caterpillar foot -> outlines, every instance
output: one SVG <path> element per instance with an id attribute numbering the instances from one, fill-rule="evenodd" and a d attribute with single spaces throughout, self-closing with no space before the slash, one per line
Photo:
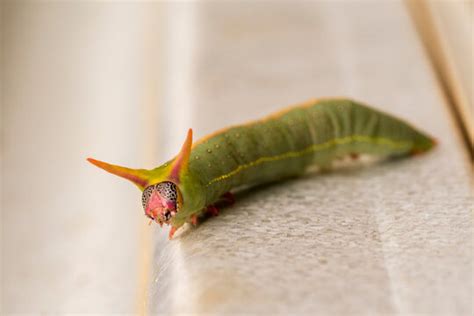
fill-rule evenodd
<path id="1" fill-rule="evenodd" d="M 199 219 L 197 215 L 195 214 L 191 216 L 191 223 L 193 226 L 197 226 Z"/>
<path id="2" fill-rule="evenodd" d="M 222 202 L 226 205 L 233 205 L 235 202 L 235 198 L 234 194 L 229 191 L 229 192 L 224 193 L 221 197 Z"/>
<path id="3" fill-rule="evenodd" d="M 173 226 L 172 226 L 169 232 L 169 239 L 171 240 L 173 236 L 178 228 Z"/>
<path id="4" fill-rule="evenodd" d="M 219 214 L 219 210 L 216 206 L 212 205 L 209 205 L 206 210 L 206 213 L 212 216 L 218 216 Z"/>

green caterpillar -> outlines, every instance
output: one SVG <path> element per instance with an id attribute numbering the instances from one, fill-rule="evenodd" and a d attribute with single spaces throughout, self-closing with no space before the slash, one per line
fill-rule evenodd
<path id="1" fill-rule="evenodd" d="M 298 106 L 291 107 L 264 119 L 224 129 L 205 137 L 193 144 L 192 139 L 192 130 L 190 129 L 180 152 L 175 158 L 152 170 L 132 169 L 109 164 L 89 158 L 88 161 L 109 172 L 132 181 L 143 191 L 142 200 L 146 216 L 161 225 L 164 223 L 172 226 L 169 234 L 170 239 L 177 229 L 187 222 L 197 223 L 198 217 L 206 213 L 217 214 L 215 203 L 224 198 L 228 200 L 232 198 L 229 192 L 233 189 L 245 185 L 253 185 L 279 180 L 287 177 L 301 175 L 310 165 L 327 166 L 336 158 L 349 155 L 368 154 L 382 157 L 407 155 L 425 152 L 435 145 L 434 140 L 401 120 L 348 99 L 326 99 L 324 100 L 312 100 Z"/>

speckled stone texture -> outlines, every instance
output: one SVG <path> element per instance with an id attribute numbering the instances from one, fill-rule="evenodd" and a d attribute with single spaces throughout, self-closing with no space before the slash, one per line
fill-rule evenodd
<path id="1" fill-rule="evenodd" d="M 319 96 L 344 95 L 361 100 L 406 119 L 438 138 L 440 146 L 426 155 L 367 166 L 346 168 L 323 174 L 309 174 L 305 177 L 239 192 L 236 205 L 224 209 L 218 217 L 209 219 L 197 228 L 188 228 L 170 242 L 165 240 L 165 232 L 156 236 L 148 305 L 151 312 L 217 315 L 232 314 L 405 315 L 472 315 L 472 198 L 471 172 L 453 123 L 403 4 L 396 2 L 285 3 L 210 3 L 197 5 L 197 46 L 194 58 L 194 96 L 197 106 L 193 114 L 193 128 L 201 136 L 220 127 L 264 115 L 288 104 Z"/>

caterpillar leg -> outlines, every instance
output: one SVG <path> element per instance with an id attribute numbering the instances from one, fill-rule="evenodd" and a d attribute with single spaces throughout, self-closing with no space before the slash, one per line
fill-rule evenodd
<path id="1" fill-rule="evenodd" d="M 412 149 L 410 152 L 410 156 L 418 156 L 423 154 L 424 152 L 423 150 L 417 149 Z"/>
<path id="2" fill-rule="evenodd" d="M 195 214 L 191 216 L 191 223 L 193 226 L 197 226 L 199 219 L 197 214 Z"/>
<path id="3" fill-rule="evenodd" d="M 196 214 L 191 215 L 189 221 L 193 226 L 197 226 L 199 222 L 199 217 L 202 216 L 206 217 L 207 216 L 218 216 L 219 213 L 219 209 L 214 205 L 209 205 L 204 209 L 200 215 Z"/>
<path id="4" fill-rule="evenodd" d="M 221 202 L 225 204 L 226 205 L 233 205 L 235 202 L 235 198 L 234 194 L 229 191 L 229 192 L 224 193 L 221 197 Z"/>
<path id="5" fill-rule="evenodd" d="M 178 228 L 179 227 L 172 226 L 169 232 L 169 239 L 171 240 L 173 236 Z"/>
<path id="6" fill-rule="evenodd" d="M 218 216 L 219 212 L 219 209 L 214 205 L 209 205 L 206 209 L 206 214 L 210 215 L 211 216 Z"/>
<path id="7" fill-rule="evenodd" d="M 357 160 L 359 158 L 359 154 L 357 153 L 352 153 L 351 152 L 350 157 L 352 160 Z"/>

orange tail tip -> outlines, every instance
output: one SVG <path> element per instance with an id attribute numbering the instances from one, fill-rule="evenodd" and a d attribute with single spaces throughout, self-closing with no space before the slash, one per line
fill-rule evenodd
<path id="1" fill-rule="evenodd" d="M 144 169 L 133 169 L 110 164 L 91 158 L 87 158 L 87 161 L 104 170 L 108 172 L 118 176 L 126 179 L 132 182 L 136 185 L 142 190 L 148 186 L 149 171 Z"/>

